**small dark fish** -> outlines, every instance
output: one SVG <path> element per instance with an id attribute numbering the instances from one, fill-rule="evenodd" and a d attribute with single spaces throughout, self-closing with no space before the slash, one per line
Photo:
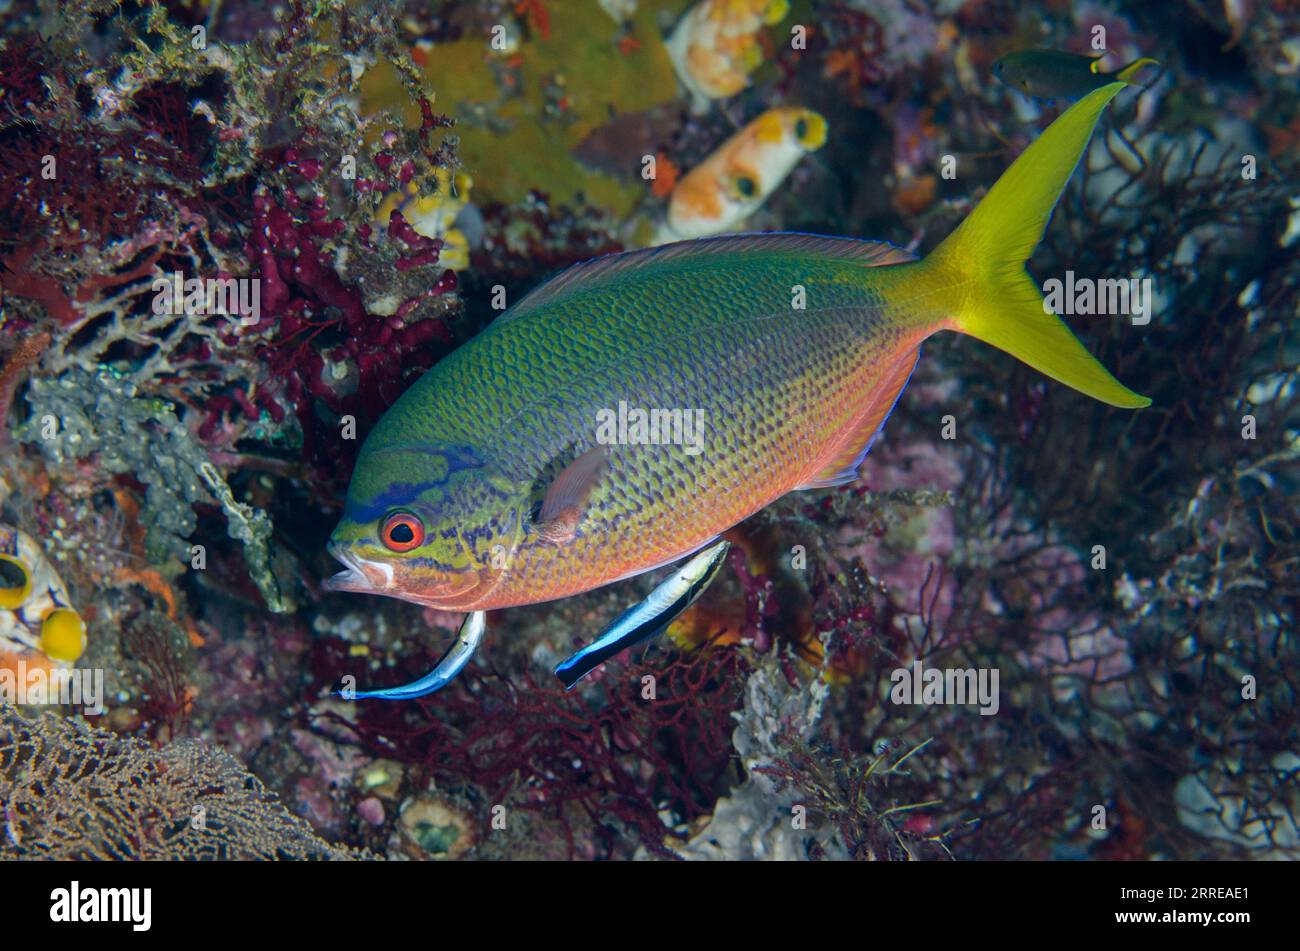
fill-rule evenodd
<path id="1" fill-rule="evenodd" d="M 1130 82 L 1135 74 L 1145 66 L 1160 65 L 1155 59 L 1143 57 L 1114 72 L 1101 72 L 1100 61 L 1105 54 L 1090 56 L 1055 50 L 1033 49 L 1011 53 L 998 60 L 993 67 L 994 74 L 1005 84 L 1034 98 L 1048 100 L 1075 100 L 1098 88 L 1117 81 Z"/>

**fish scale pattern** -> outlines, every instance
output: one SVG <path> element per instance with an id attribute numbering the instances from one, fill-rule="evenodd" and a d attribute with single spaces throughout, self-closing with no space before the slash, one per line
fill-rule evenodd
<path id="1" fill-rule="evenodd" d="M 794 247 L 734 239 L 732 248 L 693 255 L 650 256 L 634 266 L 599 266 L 589 279 L 562 279 L 562 292 L 527 301 L 427 373 L 388 413 L 367 444 L 367 451 L 397 444 L 470 445 L 485 467 L 465 473 L 462 488 L 448 495 L 438 518 L 473 534 L 476 557 L 485 563 L 493 543 L 510 552 L 504 573 L 491 587 L 490 599 L 473 607 L 497 607 L 567 596 L 678 559 L 816 474 L 879 397 L 879 381 L 937 322 L 932 315 L 900 313 L 887 302 L 907 280 L 908 267 L 863 267 L 863 242 L 793 236 Z M 532 528 L 539 475 L 597 445 L 601 415 L 617 419 L 621 404 L 629 411 L 665 411 L 699 430 L 652 431 L 651 436 L 685 437 L 664 442 L 621 440 L 606 447 L 606 461 L 572 540 L 556 543 Z M 499 496 L 474 485 L 490 475 L 518 486 L 517 513 L 502 515 Z"/>

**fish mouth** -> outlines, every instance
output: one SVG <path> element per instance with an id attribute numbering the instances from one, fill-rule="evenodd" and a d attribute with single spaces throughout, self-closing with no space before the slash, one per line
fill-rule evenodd
<path id="1" fill-rule="evenodd" d="M 343 544 L 335 542 L 328 545 L 328 552 L 337 560 L 345 566 L 343 570 L 325 579 L 322 583 L 322 589 L 329 591 L 364 593 L 373 593 L 381 590 L 371 579 L 364 569 L 362 561 Z"/>
<path id="2" fill-rule="evenodd" d="M 393 566 L 386 563 L 363 559 L 342 542 L 332 542 L 326 547 L 330 554 L 345 566 L 343 570 L 323 580 L 321 586 L 324 591 L 383 595 L 430 607 L 446 610 L 470 610 L 464 605 L 477 603 L 483 582 L 476 572 L 470 572 L 464 577 L 451 578 L 424 586 L 419 590 L 409 590 L 395 578 Z"/>

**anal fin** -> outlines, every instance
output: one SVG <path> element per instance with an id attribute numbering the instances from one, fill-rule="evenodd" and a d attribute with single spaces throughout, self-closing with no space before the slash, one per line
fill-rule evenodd
<path id="1" fill-rule="evenodd" d="M 884 374 L 869 398 L 869 410 L 846 436 L 841 449 L 809 480 L 795 487 L 795 491 L 835 487 L 851 483 L 857 479 L 859 467 L 891 413 L 908 381 L 919 359 L 920 353 L 919 347 L 916 352 L 906 355 Z"/>

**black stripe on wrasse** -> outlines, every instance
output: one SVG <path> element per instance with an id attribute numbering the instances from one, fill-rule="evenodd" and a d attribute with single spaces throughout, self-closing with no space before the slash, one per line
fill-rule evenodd
<path id="1" fill-rule="evenodd" d="M 731 546 L 725 539 L 698 553 L 655 588 L 646 599 L 622 612 L 597 639 L 560 663 L 554 671 L 568 689 L 605 661 L 624 650 L 648 640 L 662 632 L 695 601 L 717 575 Z"/>

